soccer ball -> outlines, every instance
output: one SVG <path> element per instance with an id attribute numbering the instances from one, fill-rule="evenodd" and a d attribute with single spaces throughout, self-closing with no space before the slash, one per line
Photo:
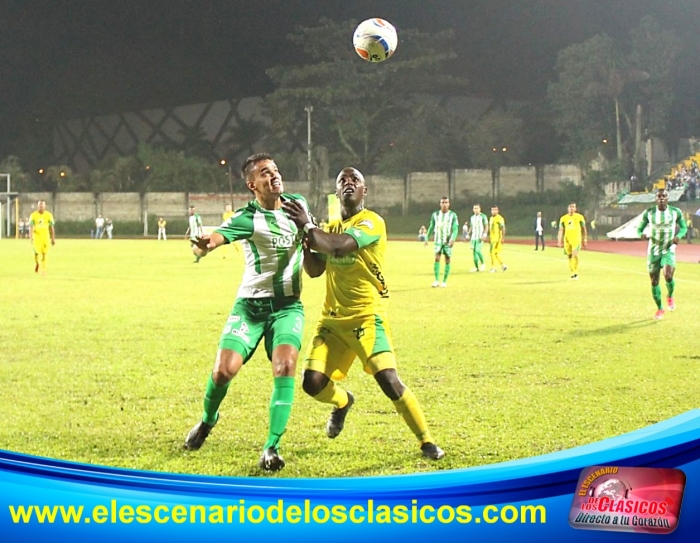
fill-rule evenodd
<path id="1" fill-rule="evenodd" d="M 353 35 L 353 43 L 356 53 L 365 60 L 371 62 L 380 62 L 389 58 L 394 52 L 398 44 L 398 37 L 395 28 L 386 20 L 379 18 L 374 18 L 366 20 L 359 24 Z"/>

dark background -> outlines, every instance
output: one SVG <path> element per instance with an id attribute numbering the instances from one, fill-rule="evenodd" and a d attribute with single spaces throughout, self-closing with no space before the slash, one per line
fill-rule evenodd
<path id="1" fill-rule="evenodd" d="M 681 34 L 691 51 L 697 51 L 682 75 L 687 81 L 682 88 L 700 104 L 700 0 L 386 0 L 382 2 L 359 0 L 218 1 L 148 0 L 135 1 L 5 0 L 0 1 L 0 158 L 17 151 L 18 136 L 29 123 L 48 129 L 58 119 L 265 94 L 273 88 L 264 70 L 279 64 L 304 64 L 305 58 L 285 38 L 298 25 L 313 25 L 322 17 L 341 20 L 385 17 L 397 27 L 427 30 L 455 29 L 457 57 L 451 68 L 470 80 L 472 94 L 487 97 L 537 100 L 545 95 L 558 51 L 570 44 L 580 42 L 602 32 L 623 40 L 644 15 L 654 15 L 667 31 Z M 351 36 L 338 36 L 351 47 Z"/>

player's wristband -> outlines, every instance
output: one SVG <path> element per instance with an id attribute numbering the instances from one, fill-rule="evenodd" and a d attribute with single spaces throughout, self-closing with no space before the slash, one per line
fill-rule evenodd
<path id="1" fill-rule="evenodd" d="M 314 224 L 315 223 L 309 222 L 303 226 L 303 230 L 306 234 L 307 233 L 312 229 L 318 228 L 319 227 Z"/>

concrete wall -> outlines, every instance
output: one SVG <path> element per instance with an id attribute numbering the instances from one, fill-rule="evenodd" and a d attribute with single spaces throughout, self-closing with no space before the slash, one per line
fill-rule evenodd
<path id="1" fill-rule="evenodd" d="M 57 221 L 73 221 L 92 220 L 99 214 L 116 222 L 125 221 L 142 221 L 145 214 L 164 217 L 168 220 L 187 217 L 189 205 L 194 205 L 204 223 L 211 226 L 220 224 L 221 218 L 225 205 L 231 202 L 232 194 L 186 193 L 148 193 L 142 196 L 137 193 L 22 193 L 20 197 L 20 215 L 26 218 L 34 210 L 39 199 L 46 200 L 48 209 L 53 213 Z M 368 188 L 367 207 L 379 210 L 399 207 L 406 212 L 412 204 L 438 204 L 441 197 L 447 194 L 451 199 L 469 203 L 477 197 L 491 196 L 492 190 L 491 171 L 470 169 L 448 172 L 415 172 L 408 175 L 406 179 L 399 177 L 368 176 L 366 180 Z M 537 190 L 536 171 L 534 167 L 501 168 L 497 173 L 496 188 L 498 196 L 503 197 Z M 583 181 L 578 167 L 570 165 L 544 166 L 543 173 L 544 189 L 558 189 L 565 180 L 579 184 Z M 307 182 L 285 181 L 285 191 L 310 197 L 310 187 Z M 233 194 L 234 209 L 240 207 L 251 199 L 251 192 Z M 322 184 L 323 193 L 329 194 L 335 191 L 335 179 L 326 179 Z M 320 215 L 326 212 L 323 204 L 321 209 L 315 211 Z"/>
<path id="2" fill-rule="evenodd" d="M 433 202 L 439 204 L 440 198 L 449 194 L 449 180 L 448 173 L 444 172 L 432 172 L 428 173 L 410 173 L 407 180 L 408 190 L 407 198 L 409 203 L 428 203 Z"/>
<path id="3" fill-rule="evenodd" d="M 577 185 L 582 185 L 582 176 L 580 168 L 574 165 L 548 165 L 544 167 L 544 190 L 559 190 L 563 182 L 570 181 Z"/>
<path id="4" fill-rule="evenodd" d="M 536 191 L 536 171 L 535 167 L 511 167 L 500 169 L 500 175 L 498 187 L 498 193 L 500 196 L 509 195 L 525 192 Z"/>
<path id="5" fill-rule="evenodd" d="M 368 190 L 366 201 L 368 207 L 376 209 L 386 209 L 400 205 L 403 210 L 405 203 L 405 189 L 406 181 L 400 177 L 370 176 L 366 178 Z"/>
<path id="6" fill-rule="evenodd" d="M 453 170 L 452 174 L 453 188 L 451 198 L 458 200 L 465 201 L 473 200 L 474 197 L 491 193 L 492 185 L 492 177 L 491 170 L 481 169 L 470 169 L 466 170 Z"/>

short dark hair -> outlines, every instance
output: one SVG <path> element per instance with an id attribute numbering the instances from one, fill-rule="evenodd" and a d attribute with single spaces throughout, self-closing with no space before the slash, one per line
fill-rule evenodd
<path id="1" fill-rule="evenodd" d="M 268 153 L 264 152 L 256 153 L 247 157 L 242 166 L 241 171 L 243 179 L 246 180 L 251 171 L 256 163 L 263 160 L 272 160 L 272 156 Z"/>
<path id="2" fill-rule="evenodd" d="M 441 201 L 445 200 L 449 200 L 450 199 L 449 196 L 442 196 L 441 199 Z"/>

